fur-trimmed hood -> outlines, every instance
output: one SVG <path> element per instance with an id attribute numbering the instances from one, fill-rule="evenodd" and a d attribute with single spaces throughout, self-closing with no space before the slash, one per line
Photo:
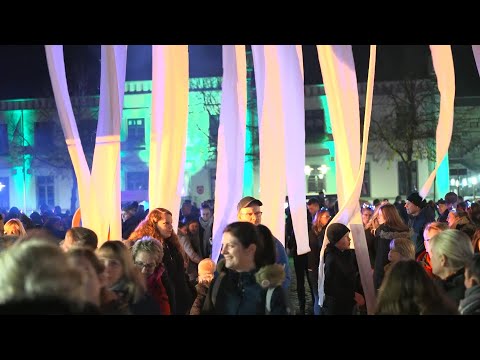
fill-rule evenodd
<path id="1" fill-rule="evenodd" d="M 255 274 L 255 278 L 258 284 L 263 288 L 274 288 L 278 286 L 281 286 L 286 277 L 285 273 L 284 266 L 280 264 L 274 264 L 270 265 L 267 265 L 259 269 Z M 224 272 L 228 269 L 225 266 L 225 259 L 221 259 L 217 264 L 217 272 Z"/>

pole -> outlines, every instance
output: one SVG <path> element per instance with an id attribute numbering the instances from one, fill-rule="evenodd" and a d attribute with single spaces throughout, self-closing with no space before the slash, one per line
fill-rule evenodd
<path id="1" fill-rule="evenodd" d="M 25 138 L 23 108 L 21 110 L 21 116 L 22 136 L 22 155 L 23 175 L 23 209 L 25 215 L 27 213 L 26 204 L 26 177 L 25 156 Z"/>

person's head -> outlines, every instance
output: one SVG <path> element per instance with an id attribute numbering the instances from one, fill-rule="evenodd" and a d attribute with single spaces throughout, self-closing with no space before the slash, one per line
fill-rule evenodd
<path id="1" fill-rule="evenodd" d="M 134 201 L 126 204 L 122 207 L 122 214 L 121 212 L 122 221 L 124 222 L 131 218 L 132 217 L 137 213 L 138 207 L 139 206 L 138 202 Z"/>
<path id="2" fill-rule="evenodd" d="M 442 214 L 448 209 L 448 207 L 445 200 L 441 199 L 439 199 L 436 204 L 438 209 L 439 213 Z"/>
<path id="3" fill-rule="evenodd" d="M 380 199 L 374 199 L 373 202 L 373 206 L 376 208 L 380 206 L 381 204 Z"/>
<path id="4" fill-rule="evenodd" d="M 431 222 L 426 225 L 423 233 L 424 243 L 425 248 L 427 253 L 431 256 L 430 247 L 430 239 L 437 234 L 443 231 L 448 229 L 448 225 L 446 223 L 440 222 Z"/>
<path id="5" fill-rule="evenodd" d="M 134 263 L 137 268 L 147 277 L 153 274 L 157 266 L 161 264 L 163 260 L 164 252 L 162 243 L 158 240 L 150 237 L 143 237 L 135 242 L 131 250 Z"/>
<path id="6" fill-rule="evenodd" d="M 363 204 L 361 209 L 362 219 L 363 226 L 366 227 L 372 216 L 374 212 L 374 207 L 373 207 L 368 204 Z"/>
<path id="7" fill-rule="evenodd" d="M 192 205 L 191 201 L 187 200 L 182 204 L 181 210 L 182 214 L 182 215 L 186 216 L 190 215 L 190 214 L 192 210 Z"/>
<path id="8" fill-rule="evenodd" d="M 107 286 L 111 287 L 117 283 L 125 277 L 127 272 L 133 272 L 134 270 L 132 262 L 127 249 L 121 241 L 107 241 L 97 251 L 98 258 L 105 267 L 105 271 Z"/>
<path id="9" fill-rule="evenodd" d="M 250 222 L 242 221 L 229 224 L 223 231 L 222 244 L 222 248 L 221 252 L 225 259 L 225 266 L 230 269 L 240 272 L 248 272 L 260 267 L 262 264 L 263 245 L 259 238 L 259 234 L 256 226 Z"/>
<path id="10" fill-rule="evenodd" d="M 129 239 L 133 240 L 137 240 L 145 236 L 149 236 L 161 240 L 166 239 L 171 237 L 174 232 L 172 223 L 173 223 L 172 213 L 168 210 L 163 208 L 156 208 L 151 210 L 145 219 L 139 223 L 139 224 L 129 237 Z"/>
<path id="11" fill-rule="evenodd" d="M 194 220 L 190 220 L 187 224 L 188 233 L 194 235 L 198 234 L 199 232 L 200 225 L 197 219 L 192 219 Z"/>
<path id="12" fill-rule="evenodd" d="M 381 205 L 378 211 L 378 216 L 379 224 L 385 224 L 395 229 L 400 230 L 407 228 L 394 205 L 389 203 L 387 204 Z"/>
<path id="13" fill-rule="evenodd" d="M 328 226 L 327 231 L 327 237 L 330 243 L 337 248 L 342 251 L 349 249 L 351 240 L 349 236 L 350 230 L 344 224 L 338 223 L 333 223 Z"/>
<path id="14" fill-rule="evenodd" d="M 310 198 L 307 203 L 307 207 L 310 214 L 313 216 L 320 210 L 320 203 L 318 199 L 316 198 Z"/>
<path id="15" fill-rule="evenodd" d="M 97 251 L 98 259 L 102 262 L 105 267 L 105 274 L 107 287 L 110 288 L 123 284 L 124 289 L 128 292 L 127 297 L 135 302 L 145 293 L 146 286 L 142 276 L 135 266 L 130 252 L 122 241 L 106 241 Z"/>
<path id="16" fill-rule="evenodd" d="M 430 239 L 430 249 L 432 272 L 440 278 L 445 279 L 465 266 L 466 262 L 469 261 L 473 254 L 473 247 L 470 238 L 464 233 L 458 230 L 448 229 L 439 233 Z"/>
<path id="17" fill-rule="evenodd" d="M 397 238 L 390 241 L 390 250 L 388 254 L 388 260 L 392 263 L 403 260 L 415 260 L 415 247 L 411 239 L 407 238 Z"/>
<path id="18" fill-rule="evenodd" d="M 464 284 L 467 289 L 468 289 L 476 285 L 480 285 L 480 254 L 476 253 L 478 254 L 474 254 L 472 258 L 466 263 L 465 270 L 465 277 Z"/>
<path id="19" fill-rule="evenodd" d="M 66 231 L 65 239 L 62 244 L 63 251 L 67 251 L 73 247 L 84 247 L 88 248 L 93 251 L 97 250 L 98 242 L 98 238 L 96 234 L 93 230 L 83 227 L 73 227 Z"/>
<path id="20" fill-rule="evenodd" d="M 4 225 L 4 235 L 11 235 L 22 236 L 26 234 L 25 228 L 20 220 L 16 218 L 15 218 L 8 220 Z"/>
<path id="21" fill-rule="evenodd" d="M 327 225 L 331 218 L 329 211 L 325 208 L 321 208 L 315 215 L 314 219 L 313 220 L 313 228 L 317 235 L 318 234 L 319 234 L 323 228 Z"/>
<path id="22" fill-rule="evenodd" d="M 458 201 L 458 197 L 456 193 L 452 192 L 448 192 L 445 196 L 445 201 L 447 208 L 456 208 L 456 205 Z"/>
<path id="23" fill-rule="evenodd" d="M 251 224 L 257 225 L 261 223 L 262 212 L 261 211 L 261 207 L 263 204 L 261 201 L 250 196 L 248 196 L 241 199 L 237 205 L 237 216 L 239 221 L 243 221 L 253 223 Z"/>
<path id="24" fill-rule="evenodd" d="M 16 244 L 0 254 L 0 303 L 5 303 L 10 301 L 33 300 L 49 297 L 64 299 L 71 302 L 80 304 L 85 301 L 81 272 L 70 265 L 65 254 L 57 245 L 42 239 L 31 239 L 26 241 Z"/>
<path id="25" fill-rule="evenodd" d="M 426 201 L 420 196 L 418 192 L 414 192 L 408 196 L 407 199 L 405 206 L 408 215 L 417 216 L 420 212 L 426 205 Z"/>
<path id="26" fill-rule="evenodd" d="M 216 266 L 214 261 L 209 258 L 205 258 L 198 263 L 198 282 L 201 283 L 210 283 L 213 279 Z"/>
<path id="27" fill-rule="evenodd" d="M 88 248 L 79 248 L 73 248 L 67 252 L 68 263 L 75 268 L 81 271 L 83 276 L 83 283 L 86 300 L 100 307 L 100 297 L 101 289 L 106 286 L 105 267 L 96 256 L 92 250 Z"/>
<path id="28" fill-rule="evenodd" d="M 422 265 L 414 260 L 407 260 L 394 263 L 386 273 L 378 293 L 375 314 L 384 315 L 418 315 L 441 314 L 457 314 L 456 307 L 439 290 L 427 274 Z"/>
<path id="29" fill-rule="evenodd" d="M 211 210 L 208 204 L 202 204 L 200 211 L 201 219 L 202 217 L 203 221 L 208 222 L 210 219 L 212 215 Z"/>

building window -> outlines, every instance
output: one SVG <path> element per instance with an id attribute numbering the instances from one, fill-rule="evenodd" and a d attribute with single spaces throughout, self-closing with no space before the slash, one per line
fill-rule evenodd
<path id="1" fill-rule="evenodd" d="M 34 131 L 35 151 L 40 152 L 51 152 L 51 146 L 52 140 L 54 136 L 54 123 L 50 121 L 45 122 L 36 122 Z"/>
<path id="2" fill-rule="evenodd" d="M 218 139 L 219 119 L 219 115 L 214 115 L 210 114 L 209 117 L 209 128 L 210 146 L 213 146 L 217 144 Z"/>
<path id="3" fill-rule="evenodd" d="M 361 197 L 370 197 L 370 174 L 369 163 L 365 163 L 365 167 L 364 172 L 363 182 L 361 190 Z"/>
<path id="4" fill-rule="evenodd" d="M 8 133 L 7 124 L 0 124 L 0 155 L 8 155 L 9 150 L 8 139 Z"/>
<path id="5" fill-rule="evenodd" d="M 46 204 L 50 207 L 55 207 L 54 190 L 54 176 L 37 176 L 37 207 L 39 208 L 42 204 Z"/>
<path id="6" fill-rule="evenodd" d="M 408 195 L 415 191 L 417 191 L 418 187 L 418 180 L 417 161 L 412 161 L 411 166 L 412 171 L 411 172 L 411 187 L 409 190 L 408 182 L 407 169 L 404 162 L 400 161 L 398 164 L 398 178 L 399 190 L 398 194 L 403 195 Z"/>
<path id="7" fill-rule="evenodd" d="M 145 147 L 145 123 L 144 118 L 136 118 L 134 119 L 128 119 L 128 136 L 127 141 L 128 147 L 132 148 Z"/>
<path id="8" fill-rule="evenodd" d="M 139 190 L 148 190 L 149 176 L 148 170 L 143 172 L 128 172 L 126 175 L 126 190 L 132 191 Z"/>
<path id="9" fill-rule="evenodd" d="M 9 199 L 9 178 L 7 177 L 0 177 L 0 208 L 8 209 L 10 208 Z"/>
<path id="10" fill-rule="evenodd" d="M 325 189 L 325 172 L 322 172 L 323 166 L 315 165 L 311 165 L 314 167 L 310 167 L 310 173 L 308 174 L 307 183 L 307 192 L 310 193 L 319 193 Z"/>
<path id="11" fill-rule="evenodd" d="M 321 137 L 325 131 L 325 124 L 324 111 L 321 109 L 314 110 L 305 110 L 305 131 L 306 141 L 310 143 L 311 142 L 319 141 Z"/>

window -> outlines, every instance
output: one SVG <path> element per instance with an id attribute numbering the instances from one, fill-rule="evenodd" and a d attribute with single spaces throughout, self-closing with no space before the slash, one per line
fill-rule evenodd
<path id="1" fill-rule="evenodd" d="M 305 110 L 305 134 L 307 142 L 312 142 L 319 141 L 321 136 L 325 133 L 325 124 L 324 113 L 322 109 L 318 109 L 316 110 Z"/>
<path id="2" fill-rule="evenodd" d="M 0 177 L 0 208 L 8 209 L 10 208 L 9 199 L 9 178 L 7 177 Z"/>
<path id="3" fill-rule="evenodd" d="M 361 190 L 361 197 L 370 197 L 370 174 L 369 163 L 365 163 L 365 167 L 364 172 L 363 182 Z"/>
<path id="4" fill-rule="evenodd" d="M 411 166 L 411 188 L 409 188 L 408 180 L 407 169 L 404 162 L 400 161 L 398 163 L 398 178 L 399 190 L 398 194 L 403 195 L 410 195 L 413 191 L 417 191 L 418 187 L 418 178 L 417 165 L 417 161 L 412 161 Z"/>
<path id="5" fill-rule="evenodd" d="M 210 146 L 213 146 L 217 144 L 219 124 L 219 115 L 211 115 L 210 113 L 209 120 L 209 128 Z"/>
<path id="6" fill-rule="evenodd" d="M 46 204 L 51 207 L 55 207 L 54 190 L 54 176 L 37 176 L 37 207 L 39 207 L 43 204 Z"/>
<path id="7" fill-rule="evenodd" d="M 47 122 L 35 122 L 34 138 L 35 144 L 30 144 L 35 146 L 35 151 L 40 152 L 47 152 L 51 151 L 51 146 L 52 140 L 54 136 L 54 124 L 51 120 Z"/>
<path id="8" fill-rule="evenodd" d="M 307 188 L 307 192 L 310 193 L 318 193 L 324 190 L 325 186 L 325 182 L 324 178 L 325 174 L 320 171 L 321 167 L 318 165 L 312 165 L 313 167 L 311 172 L 309 176 L 308 177 Z"/>
<path id="9" fill-rule="evenodd" d="M 0 124 L 0 155 L 8 155 L 9 150 L 8 139 L 8 133 L 7 124 Z"/>
<path id="10" fill-rule="evenodd" d="M 143 171 L 145 172 L 128 172 L 126 175 L 126 190 L 148 190 L 149 175 L 148 171 Z"/>
<path id="11" fill-rule="evenodd" d="M 144 118 L 136 118 L 134 119 L 128 119 L 128 131 L 127 146 L 130 148 L 137 148 L 145 146 L 145 123 Z"/>

